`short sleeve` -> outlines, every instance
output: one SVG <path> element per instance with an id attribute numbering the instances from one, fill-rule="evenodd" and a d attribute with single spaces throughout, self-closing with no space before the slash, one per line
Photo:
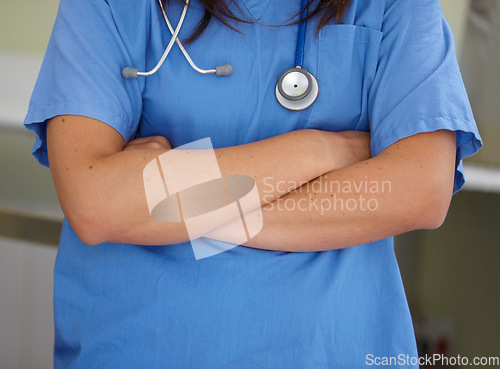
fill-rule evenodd
<path id="1" fill-rule="evenodd" d="M 31 99 L 24 125 L 36 134 L 36 140 L 33 147 L 33 154 L 41 164 L 48 166 L 46 139 L 46 120 L 58 115 L 69 114 L 87 116 L 106 123 L 118 131 L 126 142 L 134 135 L 139 123 L 142 108 L 141 89 L 139 80 L 125 80 L 121 75 L 121 70 L 126 66 L 142 67 L 132 64 L 138 60 L 130 54 L 140 54 L 139 42 L 131 43 L 143 33 L 138 20 L 132 37 L 127 32 L 127 20 L 120 21 L 121 18 L 141 19 L 142 14 L 134 14 L 132 9 L 127 9 L 127 4 L 133 2 L 125 0 L 114 12 L 108 1 L 102 0 L 62 0 L 43 62 Z"/>
<path id="2" fill-rule="evenodd" d="M 383 35 L 376 75 L 368 97 L 372 156 L 377 155 L 390 145 L 401 139 L 418 133 L 435 131 L 442 129 L 456 131 L 457 147 L 454 193 L 461 189 L 464 183 L 462 160 L 478 151 L 482 145 L 458 66 L 452 33 L 443 16 L 439 0 L 393 0 L 388 2 L 384 17 L 382 29 Z"/>

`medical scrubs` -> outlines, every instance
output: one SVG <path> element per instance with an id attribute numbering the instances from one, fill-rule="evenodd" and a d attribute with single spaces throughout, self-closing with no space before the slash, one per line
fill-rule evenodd
<path id="1" fill-rule="evenodd" d="M 199 74 L 190 67 L 175 44 L 163 67 L 152 77 L 127 80 L 120 75 L 126 65 L 148 71 L 157 63 L 171 37 L 155 0 L 62 0 L 25 123 L 37 136 L 33 153 L 41 163 L 47 165 L 45 122 L 51 117 L 65 113 L 92 117 L 116 129 L 126 141 L 142 136 L 163 135 L 176 147 L 209 136 L 215 148 L 238 145 L 305 128 L 336 131 L 347 130 L 370 131 L 373 157 L 398 140 L 422 132 L 446 129 L 458 132 L 454 192 L 464 185 L 461 160 L 477 151 L 481 144 L 456 61 L 453 38 L 441 12 L 439 0 L 353 0 L 342 24 L 328 24 L 316 35 L 317 18 L 307 22 L 304 67 L 317 77 L 321 90 L 314 106 L 301 112 L 287 111 L 275 99 L 275 84 L 282 72 L 293 66 L 298 26 L 278 27 L 299 10 L 300 0 L 241 0 L 230 3 L 231 10 L 251 23 L 230 22 L 239 32 L 229 29 L 214 19 L 199 39 L 187 47 L 192 59 L 204 69 L 229 62 L 235 69 L 230 78 Z M 78 239 L 68 222 L 64 221 L 55 268 L 55 368 L 175 368 L 280 369 L 359 368 L 374 363 L 375 358 L 400 358 L 392 367 L 412 367 L 417 355 L 412 323 L 393 247 L 393 238 L 341 250 L 301 253 L 268 251 L 240 246 L 197 261 L 189 244 L 150 246 L 105 243 L 91 248 Z M 199 1 L 193 1 L 180 36 L 185 39 L 204 14 Z M 174 0 L 167 10 L 175 26 L 183 6 Z"/>

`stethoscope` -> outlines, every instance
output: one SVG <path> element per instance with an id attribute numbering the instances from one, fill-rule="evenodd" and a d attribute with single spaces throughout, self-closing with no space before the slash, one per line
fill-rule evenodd
<path id="1" fill-rule="evenodd" d="M 304 50 L 307 21 L 299 23 L 297 42 L 295 57 L 295 67 L 288 69 L 282 73 L 275 87 L 275 92 L 277 100 L 284 108 L 294 111 L 300 111 L 309 108 L 316 100 L 319 93 L 319 87 L 316 78 L 310 73 L 302 68 L 304 57 Z M 233 67 L 229 64 L 217 66 L 212 69 L 205 70 L 200 68 L 194 63 L 178 38 L 179 33 L 185 18 L 190 0 L 185 0 L 185 4 L 178 23 L 174 31 L 163 6 L 162 0 L 158 0 L 165 21 L 172 35 L 170 40 L 162 56 L 156 66 L 148 72 L 139 72 L 136 68 L 126 67 L 122 69 L 122 76 L 128 79 L 140 76 L 146 77 L 155 74 L 163 64 L 175 41 L 190 65 L 194 70 L 202 74 L 214 74 L 218 76 L 230 76 L 233 71 Z M 308 13 L 307 8 L 300 13 L 300 21 L 306 17 Z M 308 0 L 301 0 L 301 9 L 305 8 Z"/>
<path id="2" fill-rule="evenodd" d="M 299 23 L 298 33 L 295 57 L 295 67 L 289 69 L 282 73 L 275 87 L 275 94 L 278 101 L 284 108 L 294 111 L 300 111 L 309 108 L 317 99 L 319 92 L 319 86 L 315 77 L 303 68 L 305 40 L 307 21 Z M 300 20 L 303 20 L 308 15 L 308 7 L 300 15 Z M 304 9 L 308 2 L 307 0 L 301 0 L 301 9 Z"/>

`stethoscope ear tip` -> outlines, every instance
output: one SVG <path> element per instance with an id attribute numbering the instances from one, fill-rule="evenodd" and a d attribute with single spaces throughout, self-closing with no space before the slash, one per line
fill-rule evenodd
<path id="1" fill-rule="evenodd" d="M 223 64 L 225 65 L 216 66 L 215 69 L 215 74 L 218 76 L 229 76 L 233 73 L 233 69 L 232 65 L 228 64 Z"/>
<path id="2" fill-rule="evenodd" d="M 138 69 L 129 67 L 124 67 L 126 68 L 123 68 L 121 73 L 124 78 L 129 79 L 137 78 L 138 76 Z"/>

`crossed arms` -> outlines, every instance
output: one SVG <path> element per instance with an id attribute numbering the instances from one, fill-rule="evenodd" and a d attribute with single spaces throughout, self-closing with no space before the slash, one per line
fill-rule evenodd
<path id="1" fill-rule="evenodd" d="M 307 129 L 293 132 L 245 145 L 214 149 L 222 175 L 235 174 L 253 177 L 259 190 L 263 219 L 263 227 L 260 233 L 243 245 L 263 249 L 289 251 L 321 251 L 358 245 L 417 229 L 439 227 L 444 221 L 451 200 L 454 178 L 456 145 L 454 132 L 443 130 L 418 134 L 398 141 L 373 158 L 370 157 L 369 134 L 355 131 L 331 132 Z M 189 236 L 183 222 L 162 223 L 151 218 L 145 198 L 142 172 L 147 163 L 171 149 L 168 139 L 157 136 L 132 140 L 125 145 L 120 134 L 110 126 L 87 117 L 66 115 L 52 118 L 47 126 L 47 144 L 50 167 L 61 207 L 68 221 L 82 242 L 91 245 L 108 242 L 154 245 L 174 244 L 189 241 Z M 391 191 L 374 191 L 374 186 L 389 182 Z M 350 185 L 351 190 L 346 192 L 345 185 Z M 285 207 L 279 205 L 296 204 Z"/>

